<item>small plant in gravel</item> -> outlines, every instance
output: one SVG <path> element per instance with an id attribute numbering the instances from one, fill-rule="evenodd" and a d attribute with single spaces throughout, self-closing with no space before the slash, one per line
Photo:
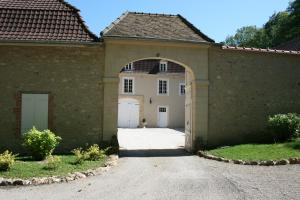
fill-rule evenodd
<path id="1" fill-rule="evenodd" d="M 295 139 L 299 136 L 300 126 L 300 116 L 296 114 L 292 113 L 287 113 L 289 114 L 279 114 L 272 116 L 269 117 L 268 122 L 268 127 L 272 135 L 274 140 L 277 142 L 283 142 L 289 140 Z"/>
<path id="2" fill-rule="evenodd" d="M 4 153 L 0 154 L 0 171 L 6 171 L 10 170 L 13 165 L 15 162 L 16 155 L 13 155 L 13 153 L 8 151 L 7 149 Z"/>
<path id="3" fill-rule="evenodd" d="M 62 139 L 60 138 L 62 137 L 57 136 L 52 132 L 49 130 L 39 131 L 34 126 L 31 130 L 24 134 L 24 140 L 23 144 L 24 146 L 35 160 L 44 160 L 46 157 L 51 155 L 54 150 L 58 145 Z"/>
<path id="4" fill-rule="evenodd" d="M 44 169 L 49 170 L 53 170 L 57 169 L 62 161 L 60 157 L 59 156 L 55 156 L 51 155 L 47 157 L 45 161 L 45 165 Z"/>

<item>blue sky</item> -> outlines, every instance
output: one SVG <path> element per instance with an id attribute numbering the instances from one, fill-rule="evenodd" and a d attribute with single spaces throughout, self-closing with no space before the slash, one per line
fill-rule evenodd
<path id="1" fill-rule="evenodd" d="M 218 42 L 224 41 L 227 36 L 235 33 L 238 28 L 248 25 L 253 25 L 262 26 L 274 12 L 282 11 L 287 8 L 290 0 L 104 0 L 67 0 L 67 1 L 81 10 L 81 14 L 92 32 L 99 36 L 100 31 L 101 31 L 118 17 L 125 11 L 131 11 L 157 13 L 172 14 L 181 14 L 204 33 Z"/>

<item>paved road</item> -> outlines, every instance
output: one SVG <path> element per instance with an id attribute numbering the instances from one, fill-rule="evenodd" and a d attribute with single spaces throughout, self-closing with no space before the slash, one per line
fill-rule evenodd
<path id="1" fill-rule="evenodd" d="M 148 199 L 154 200 L 161 199 L 165 200 L 203 199 L 219 200 L 248 199 L 262 199 L 283 200 L 300 199 L 300 166 L 259 167 L 249 166 L 242 166 L 207 160 L 189 154 L 180 149 L 130 150 L 122 150 L 118 165 L 101 175 L 69 183 L 58 184 L 34 187 L 25 187 L 4 189 L 0 189 L 0 199 L 6 200 L 15 199 L 26 199 L 30 200 L 51 199 L 55 200 L 66 199 L 82 199 L 113 200 L 118 199 L 139 200 Z"/>

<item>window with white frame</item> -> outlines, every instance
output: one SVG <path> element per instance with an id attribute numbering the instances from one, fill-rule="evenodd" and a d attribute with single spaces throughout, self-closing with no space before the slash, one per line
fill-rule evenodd
<path id="1" fill-rule="evenodd" d="M 162 79 L 158 80 L 158 95 L 168 95 L 168 80 L 166 79 Z"/>
<path id="2" fill-rule="evenodd" d="M 127 64 L 124 68 L 125 71 L 132 71 L 133 69 L 133 63 L 128 63 L 130 64 Z"/>
<path id="3" fill-rule="evenodd" d="M 123 93 L 126 94 L 133 94 L 134 92 L 134 78 L 130 78 L 126 77 L 127 78 L 123 78 Z"/>
<path id="4" fill-rule="evenodd" d="M 168 68 L 168 66 L 167 61 L 160 61 L 159 70 L 161 72 L 167 72 Z"/>
<path id="5" fill-rule="evenodd" d="M 185 84 L 184 83 L 180 83 L 179 86 L 179 95 L 181 96 L 185 95 Z"/>

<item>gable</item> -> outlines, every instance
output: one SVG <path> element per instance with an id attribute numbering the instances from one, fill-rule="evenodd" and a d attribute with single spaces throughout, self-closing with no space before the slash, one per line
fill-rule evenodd
<path id="1" fill-rule="evenodd" d="M 197 42 L 215 42 L 205 35 L 199 30 L 186 20 L 186 19 L 179 15 L 150 14 L 143 13 L 127 12 L 122 15 L 119 19 L 114 22 L 100 34 L 104 37 L 110 37 L 133 38 L 149 39 L 170 40 L 180 41 Z"/>

